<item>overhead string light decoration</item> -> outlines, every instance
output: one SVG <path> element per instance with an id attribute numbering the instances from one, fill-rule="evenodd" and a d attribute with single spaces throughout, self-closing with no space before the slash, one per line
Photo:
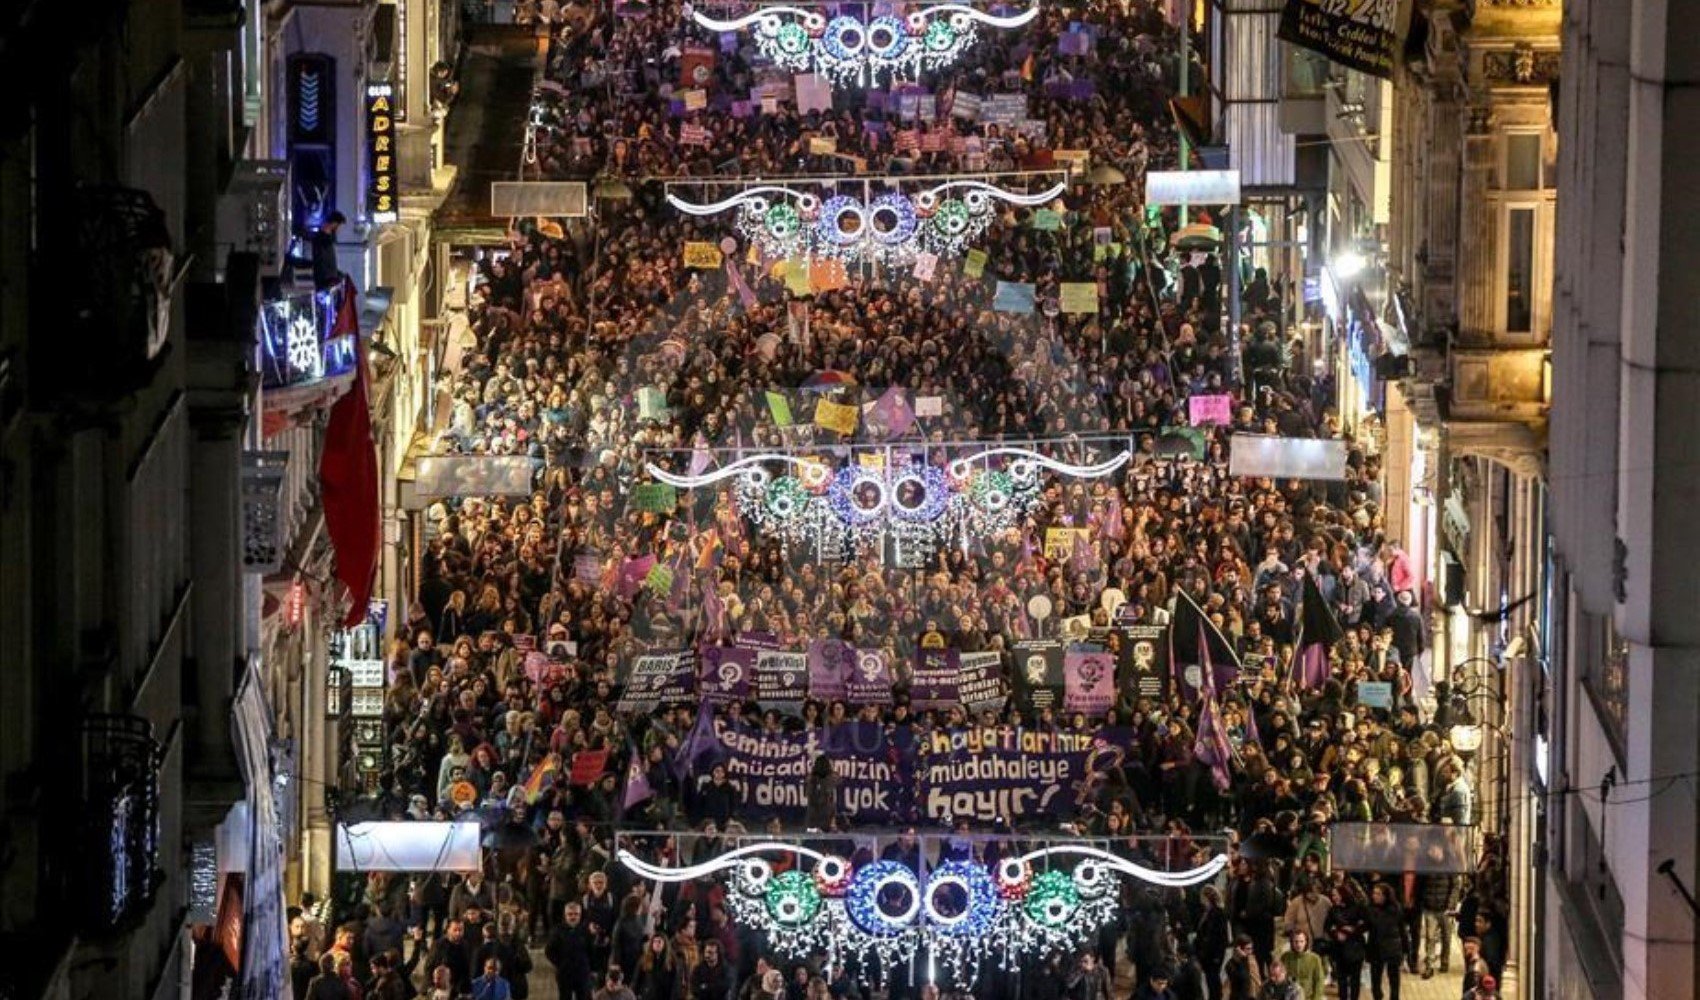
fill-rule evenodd
<path id="1" fill-rule="evenodd" d="M 854 868 L 847 859 L 793 844 L 770 842 L 746 846 L 694 866 L 673 868 L 651 865 L 622 848 L 617 859 L 639 876 L 657 882 L 681 882 L 720 872 L 729 873 L 728 910 L 736 921 L 765 934 L 781 954 L 799 960 L 825 956 L 834 967 L 851 960 L 872 986 L 884 972 L 913 958 L 923 946 L 952 982 L 971 985 L 980 970 L 994 962 L 1009 970 L 1027 961 L 1088 946 L 1116 916 L 1119 874 L 1162 887 L 1191 887 L 1217 878 L 1228 860 L 1221 854 L 1197 868 L 1175 872 L 1151 869 L 1096 848 L 1075 844 L 1054 845 L 1001 861 L 993 871 L 977 860 L 949 860 L 929 871 L 925 880 L 905 865 L 882 859 Z M 799 863 L 779 874 L 763 854 L 791 855 Z M 1070 868 L 1053 862 L 1071 854 L 1082 858 Z"/>
<path id="2" fill-rule="evenodd" d="M 800 188 L 784 185 L 755 185 L 723 200 L 705 203 L 690 202 L 669 191 L 667 201 L 677 210 L 700 218 L 736 211 L 738 232 L 765 256 L 776 259 L 810 256 L 837 258 L 849 263 L 906 263 L 923 251 L 942 256 L 960 255 L 993 224 L 1000 203 L 1021 207 L 1036 207 L 1052 202 L 1067 190 L 1062 182 L 1035 193 L 1015 192 L 978 178 L 953 179 L 907 194 L 899 186 L 917 179 L 894 177 L 884 179 L 838 178 L 815 181 L 834 190 L 824 197 Z M 860 188 L 860 194 L 838 192 L 837 188 Z"/>
<path id="3" fill-rule="evenodd" d="M 751 30 L 760 53 L 778 66 L 796 72 L 818 72 L 834 85 L 876 86 L 887 79 L 915 79 L 921 72 L 943 69 L 955 64 L 975 43 L 980 26 L 1006 30 L 1026 26 L 1039 15 L 1037 5 L 1010 16 L 996 15 L 967 4 L 949 3 L 919 8 L 902 17 L 866 9 L 863 16 L 841 13 L 828 17 L 822 10 L 783 5 L 763 6 L 749 13 L 723 21 L 695 8 L 690 15 L 695 24 L 720 34 Z"/>
<path id="4" fill-rule="evenodd" d="M 699 489 L 731 478 L 737 510 L 764 531 L 792 545 L 840 543 L 855 547 L 877 543 L 890 531 L 907 545 L 930 550 L 970 536 L 988 538 L 1020 524 L 1040 498 L 1043 469 L 1075 480 L 1107 477 L 1132 459 L 1129 450 L 1094 465 L 1071 465 L 1023 448 L 994 448 L 952 461 L 943 467 L 914 463 L 872 468 L 850 463 L 835 470 L 823 462 L 777 453 L 750 456 L 703 475 L 675 475 L 651 463 L 646 470 L 654 480 L 682 489 Z M 768 470 L 770 464 L 790 467 L 778 476 Z"/>

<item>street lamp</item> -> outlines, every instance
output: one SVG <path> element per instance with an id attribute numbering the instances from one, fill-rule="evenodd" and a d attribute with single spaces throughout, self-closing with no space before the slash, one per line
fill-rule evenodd
<path id="1" fill-rule="evenodd" d="M 1349 280 L 1356 277 L 1367 267 L 1368 261 L 1362 253 L 1355 249 L 1348 249 L 1333 258 L 1331 270 L 1336 278 L 1342 280 Z"/>
<path id="2" fill-rule="evenodd" d="M 1456 724 L 1450 728 L 1448 738 L 1453 748 L 1465 757 L 1473 756 L 1481 747 L 1484 736 L 1483 726 L 1471 722 Z"/>

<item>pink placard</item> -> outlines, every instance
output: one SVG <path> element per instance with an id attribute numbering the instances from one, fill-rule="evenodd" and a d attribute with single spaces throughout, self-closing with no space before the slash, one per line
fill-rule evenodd
<path id="1" fill-rule="evenodd" d="M 1194 426 L 1218 425 L 1225 426 L 1232 423 L 1232 396 L 1227 394 L 1196 395 L 1189 398 L 1189 423 Z"/>

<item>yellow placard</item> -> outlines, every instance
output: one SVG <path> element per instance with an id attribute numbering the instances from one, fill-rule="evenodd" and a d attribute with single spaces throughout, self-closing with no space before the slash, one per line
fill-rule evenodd
<path id="1" fill-rule="evenodd" d="M 808 257 L 797 257 L 781 262 L 784 280 L 788 291 L 794 296 L 801 297 L 810 295 L 812 291 L 810 277 L 810 263 Z"/>
<path id="2" fill-rule="evenodd" d="M 859 408 L 853 405 L 836 403 L 822 398 L 817 404 L 815 415 L 816 426 L 847 436 L 854 434 L 860 413 Z"/>
<path id="3" fill-rule="evenodd" d="M 1068 314 L 1073 313 L 1096 314 L 1099 310 L 1099 296 L 1097 282 L 1063 282 L 1060 287 L 1060 308 L 1062 313 Z"/>
<path id="4" fill-rule="evenodd" d="M 965 257 L 963 272 L 965 276 L 976 279 L 982 277 L 989 257 L 985 251 L 977 249 L 970 249 Z"/>
<path id="5" fill-rule="evenodd" d="M 1073 553 L 1076 537 L 1089 541 L 1090 529 L 1053 527 L 1045 529 L 1044 556 L 1049 560 L 1055 561 L 1069 558 Z"/>
<path id="6" fill-rule="evenodd" d="M 683 260 L 685 267 L 699 269 L 719 269 L 722 265 L 723 255 L 718 246 L 710 242 L 685 242 Z"/>

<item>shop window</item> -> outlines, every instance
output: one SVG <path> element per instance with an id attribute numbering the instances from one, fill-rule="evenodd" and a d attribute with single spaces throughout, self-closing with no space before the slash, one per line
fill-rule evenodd
<path id="1" fill-rule="evenodd" d="M 1507 260 L 1505 309 L 1506 321 L 1505 330 L 1509 333 L 1527 333 L 1533 330 L 1533 311 L 1536 210 L 1531 207 L 1509 209 L 1507 233 Z"/>

